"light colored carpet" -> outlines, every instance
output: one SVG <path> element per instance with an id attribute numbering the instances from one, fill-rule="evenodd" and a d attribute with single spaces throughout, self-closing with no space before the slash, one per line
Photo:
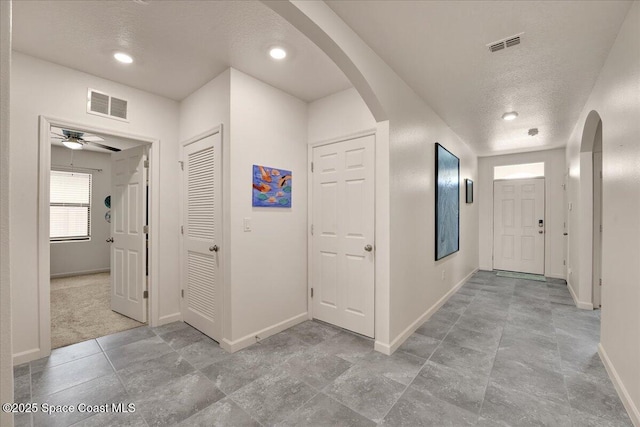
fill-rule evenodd
<path id="1" fill-rule="evenodd" d="M 530 280 L 537 281 L 546 282 L 546 276 L 527 273 L 514 272 L 506 271 L 497 271 L 496 276 Z"/>
<path id="2" fill-rule="evenodd" d="M 112 311 L 110 307 L 110 277 L 109 273 L 94 274 L 62 278 L 51 279 L 51 320 L 52 348 L 57 348 L 141 326 L 141 323 Z"/>

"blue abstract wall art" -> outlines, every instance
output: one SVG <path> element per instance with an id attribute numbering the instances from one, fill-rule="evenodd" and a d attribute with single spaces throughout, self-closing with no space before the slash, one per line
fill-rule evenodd
<path id="1" fill-rule="evenodd" d="M 460 162 L 458 158 L 438 143 L 436 143 L 436 189 L 435 196 L 436 200 L 435 221 L 435 238 L 436 242 L 435 249 L 435 259 L 439 260 L 459 250 L 459 215 L 460 197 L 459 172 Z"/>
<path id="2" fill-rule="evenodd" d="M 292 172 L 287 170 L 257 165 L 253 165 L 252 194 L 252 207 L 272 207 L 291 208 L 292 184 Z"/>

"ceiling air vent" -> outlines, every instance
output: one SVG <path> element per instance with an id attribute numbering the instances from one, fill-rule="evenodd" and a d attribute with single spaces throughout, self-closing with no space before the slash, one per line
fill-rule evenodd
<path id="1" fill-rule="evenodd" d="M 91 89 L 88 89 L 88 96 L 87 111 L 88 113 L 119 120 L 127 121 L 128 109 L 128 101 L 118 98 L 112 97 L 105 93 Z"/>
<path id="2" fill-rule="evenodd" d="M 487 44 L 490 52 L 496 52 L 504 49 L 518 45 L 521 41 L 521 36 L 525 33 L 520 33 L 500 40 L 498 41 Z"/>

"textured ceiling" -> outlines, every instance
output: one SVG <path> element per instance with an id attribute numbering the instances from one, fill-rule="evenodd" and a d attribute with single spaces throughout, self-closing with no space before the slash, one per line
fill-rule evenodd
<path id="1" fill-rule="evenodd" d="M 236 68 L 306 101 L 311 101 L 350 87 L 350 83 L 334 63 L 316 46 L 289 24 L 260 2 L 170 1 L 151 1 L 144 5 L 131 1 L 32 1 L 18 0 L 13 2 L 13 45 L 15 50 L 75 69 L 177 100 L 184 98 L 230 66 Z M 275 44 L 285 45 L 290 55 L 283 61 L 274 61 L 268 55 L 268 49 Z M 131 66 L 125 66 L 114 61 L 111 54 L 120 49 L 131 54 L 136 60 Z"/>
<path id="2" fill-rule="evenodd" d="M 631 3 L 612 1 L 382 1 L 371 2 L 345 1 L 328 1 L 329 6 L 438 113 L 451 128 L 480 155 L 537 150 L 564 146 L 573 128 L 602 67 Z M 523 32 L 521 44 L 493 53 L 488 52 L 487 44 Z M 501 121 L 502 113 L 516 109 L 520 116 L 512 122 Z M 528 128 L 539 128 L 539 134 L 533 138 L 527 134 Z"/>

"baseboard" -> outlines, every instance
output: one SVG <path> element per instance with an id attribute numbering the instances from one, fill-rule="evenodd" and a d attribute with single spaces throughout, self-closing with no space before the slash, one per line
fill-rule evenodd
<path id="1" fill-rule="evenodd" d="M 470 279 L 472 275 L 476 273 L 479 270 L 476 268 L 459 282 L 442 297 L 431 307 L 422 314 L 392 341 L 388 344 L 382 342 L 376 341 L 374 345 L 375 350 L 387 355 L 391 355 L 427 320 L 454 294 Z"/>
<path id="2" fill-rule="evenodd" d="M 161 326 L 170 323 L 177 321 L 182 321 L 182 316 L 181 312 L 176 312 L 178 313 L 175 313 L 159 317 L 157 326 Z"/>
<path id="3" fill-rule="evenodd" d="M 13 355 L 13 365 L 16 366 L 25 363 L 40 359 L 44 356 L 39 348 L 36 348 L 17 353 Z"/>
<path id="4" fill-rule="evenodd" d="M 288 319 L 263 329 L 247 335 L 235 341 L 231 341 L 225 338 L 220 342 L 220 346 L 227 351 L 233 353 L 257 343 L 256 336 L 261 340 L 290 328 L 309 319 L 307 311 Z"/>
<path id="5" fill-rule="evenodd" d="M 574 302 L 577 308 L 588 310 L 593 310 L 593 305 L 592 303 L 580 301 L 577 297 L 570 282 L 567 282 L 567 286 Z"/>
<path id="6" fill-rule="evenodd" d="M 83 275 L 102 273 L 110 272 L 110 268 L 101 268 L 103 269 L 88 270 L 75 272 L 71 272 L 52 274 L 50 276 L 51 279 L 60 278 L 71 277 Z"/>
<path id="7" fill-rule="evenodd" d="M 551 278 L 565 280 L 566 282 L 566 277 L 563 275 L 549 274 L 545 274 L 545 277 L 547 277 Z"/>
<path id="8" fill-rule="evenodd" d="M 633 401 L 611 361 L 601 343 L 598 343 L 598 353 L 615 388 L 630 418 L 635 427 L 640 427 L 640 411 Z"/>

